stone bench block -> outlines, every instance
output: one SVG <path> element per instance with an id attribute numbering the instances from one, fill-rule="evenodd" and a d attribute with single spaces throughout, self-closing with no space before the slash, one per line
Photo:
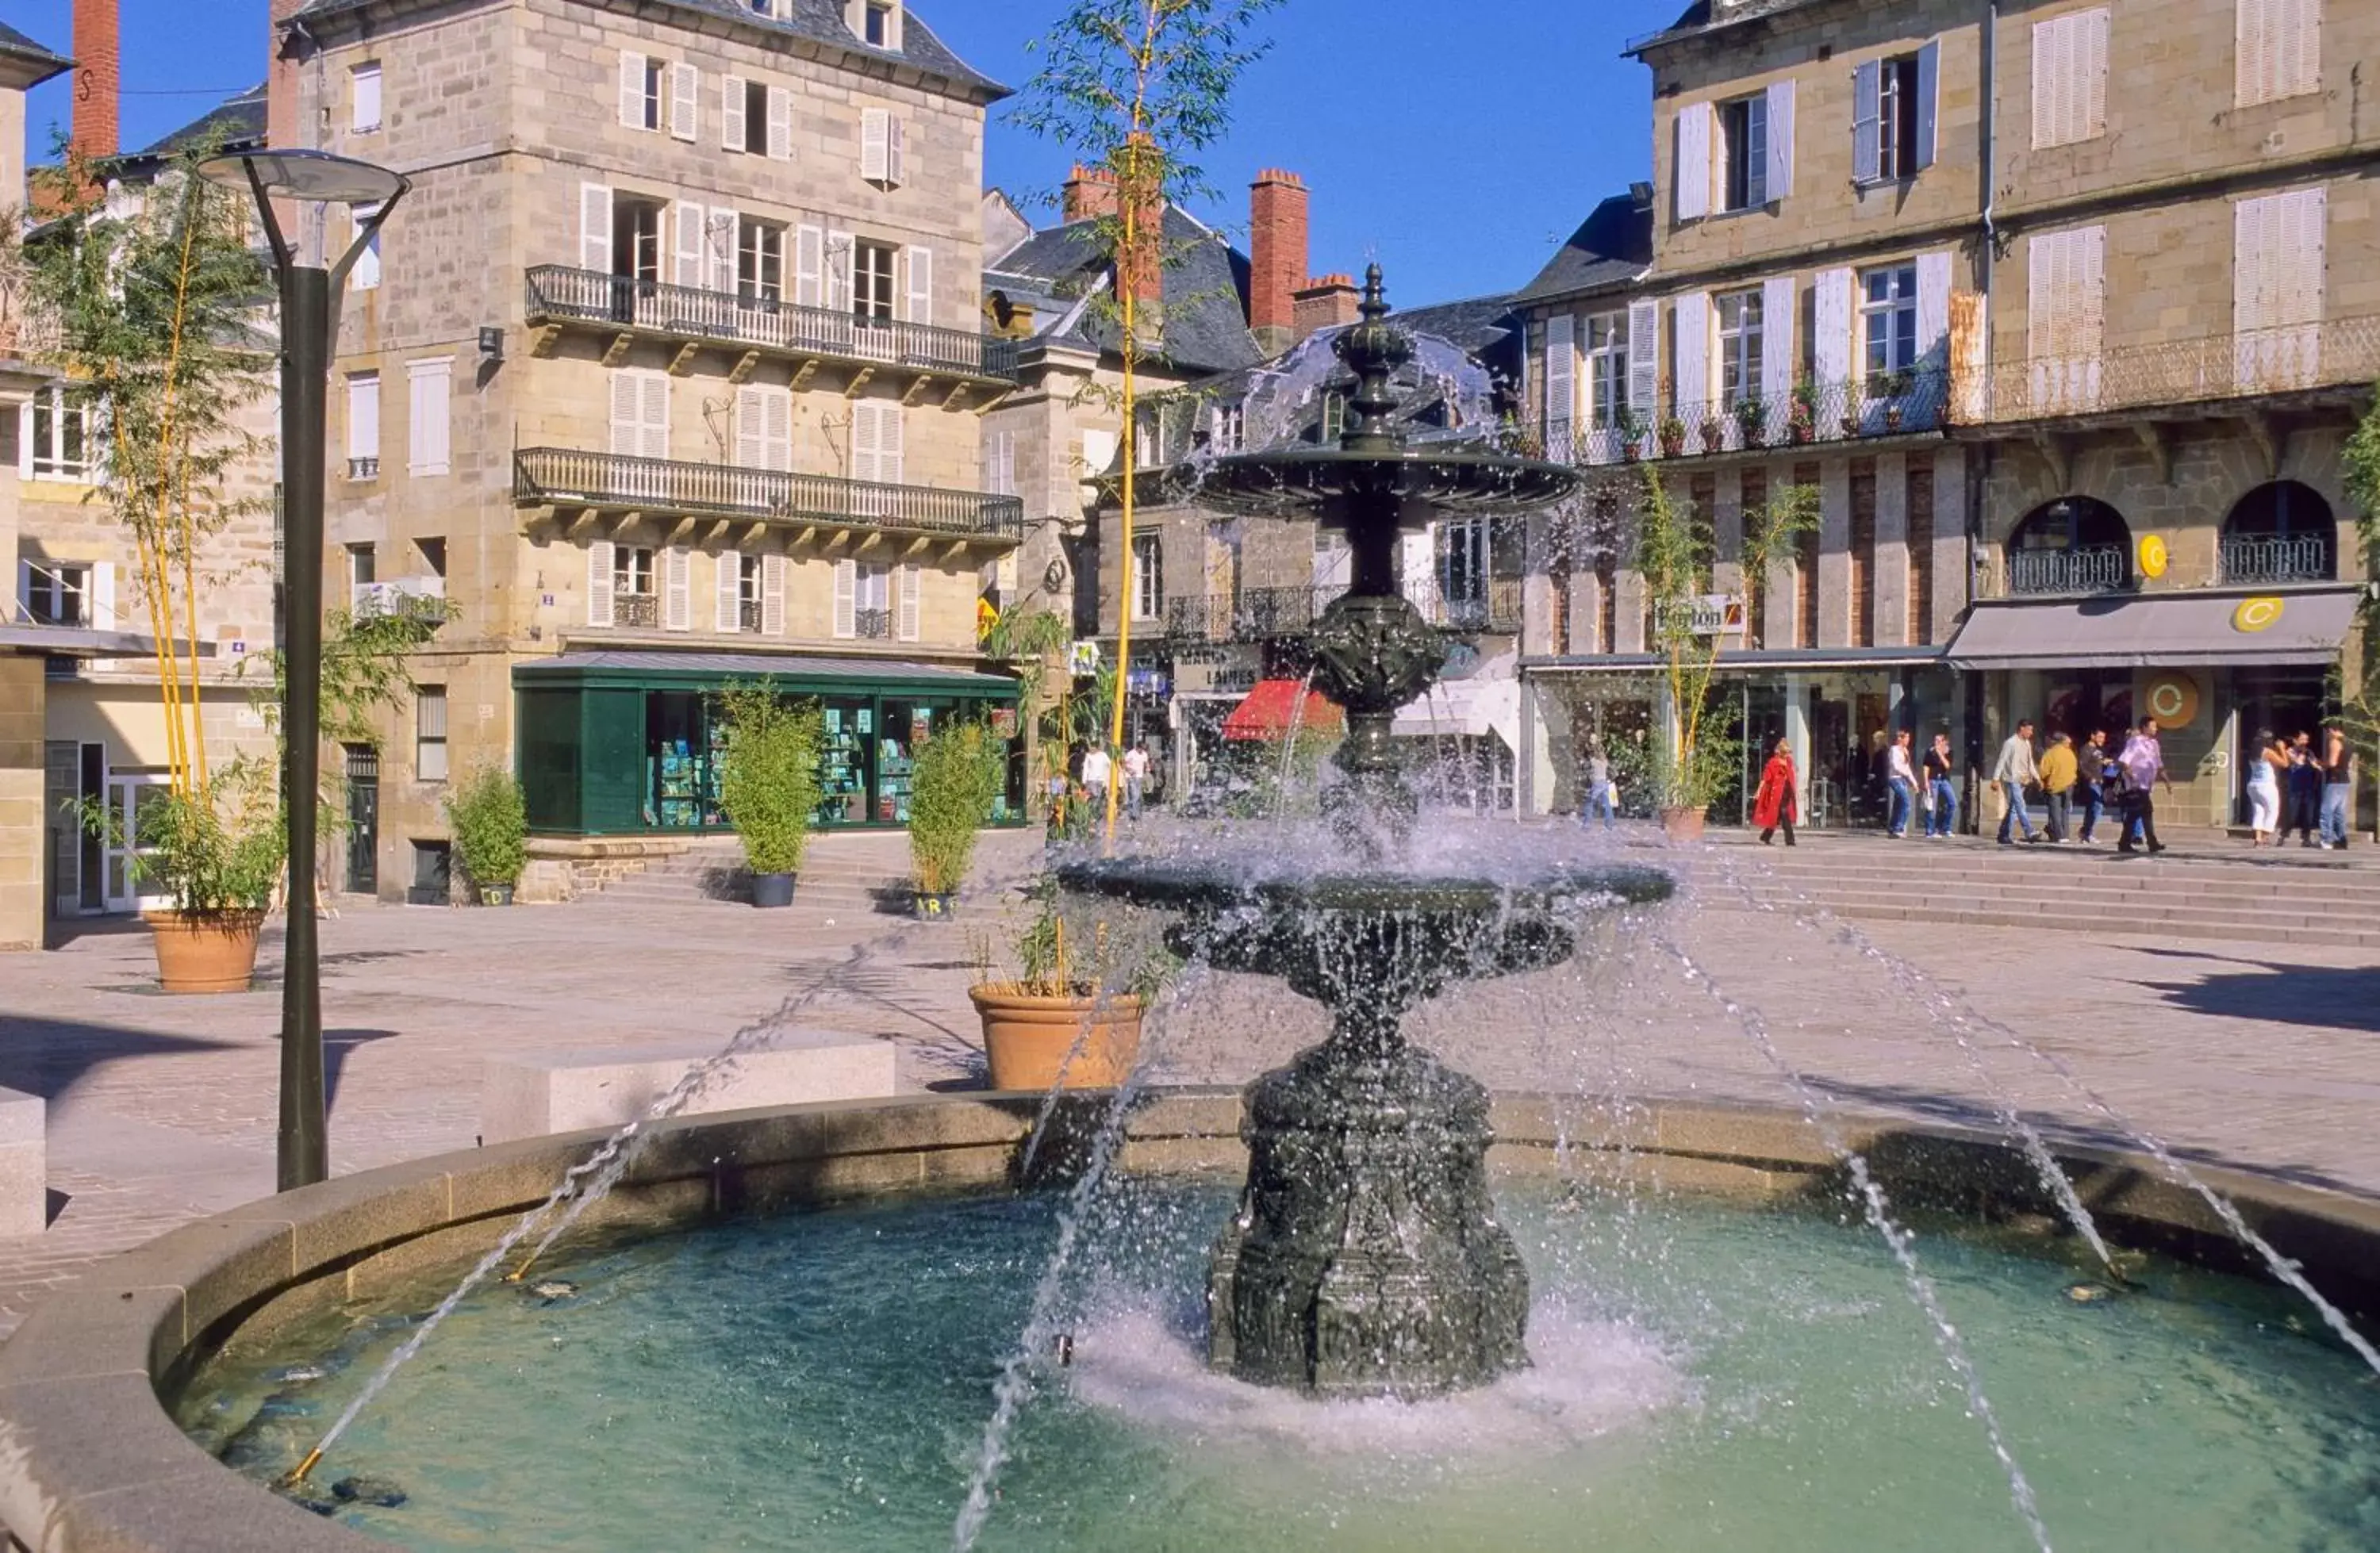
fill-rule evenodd
<path id="1" fill-rule="evenodd" d="M 483 1077 L 481 1138 L 485 1145 L 597 1127 L 615 1127 L 647 1114 L 694 1064 L 716 1056 L 718 1045 L 685 1043 L 577 1050 L 487 1060 Z M 740 1056 L 730 1070 L 713 1076 L 679 1114 L 698 1114 L 771 1106 L 887 1098 L 897 1094 L 895 1045 L 843 1032 L 795 1029 L 784 1032 L 767 1048 Z"/>
<path id="2" fill-rule="evenodd" d="M 0 1238 L 40 1234 L 47 1224 L 45 1128 L 45 1103 L 42 1098 L 0 1087 Z"/>

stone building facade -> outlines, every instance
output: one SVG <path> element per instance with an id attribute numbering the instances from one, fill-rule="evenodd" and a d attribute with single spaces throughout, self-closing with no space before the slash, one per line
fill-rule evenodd
<path id="1" fill-rule="evenodd" d="M 1014 351 L 979 322 L 984 112 L 1004 91 L 958 61 L 909 6 L 858 0 L 830 17 L 820 6 L 613 0 L 316 0 L 294 12 L 283 59 L 317 145 L 406 171 L 413 180 L 345 295 L 332 397 L 330 557 L 334 591 L 399 609 L 436 598 L 447 622 L 413 670 L 425 694 L 382 745 L 378 845 L 370 884 L 384 894 L 444 887 L 443 795 L 475 765 L 517 765 L 543 853 L 568 863 L 619 838 L 717 828 L 715 739 L 704 693 L 758 673 L 827 698 L 836 755 L 821 823 L 901 823 L 911 746 L 934 719 L 1014 699 L 1007 684 L 974 671 L 980 579 L 1020 542 L 1020 504 L 980 489 L 980 415 L 1015 386 Z"/>

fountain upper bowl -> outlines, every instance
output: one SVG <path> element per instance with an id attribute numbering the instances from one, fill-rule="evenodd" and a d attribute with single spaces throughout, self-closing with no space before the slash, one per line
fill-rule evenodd
<path id="1" fill-rule="evenodd" d="M 1390 443 L 1375 447 L 1345 444 L 1233 455 L 1177 471 L 1172 479 L 1181 498 L 1214 510 L 1243 516 L 1310 518 L 1327 528 L 1344 531 L 1392 511 L 1398 529 L 1418 533 L 1435 517 L 1528 511 L 1553 504 L 1577 492 L 1583 481 L 1579 471 L 1568 466 L 1521 458 L 1478 444 L 1402 445 Z"/>

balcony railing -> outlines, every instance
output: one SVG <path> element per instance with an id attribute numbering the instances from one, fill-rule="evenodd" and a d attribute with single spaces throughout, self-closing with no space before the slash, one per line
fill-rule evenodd
<path id="1" fill-rule="evenodd" d="M 530 268 L 526 280 L 528 322 L 569 322 L 652 333 L 683 339 L 889 366 L 924 373 L 1014 382 L 1017 376 L 1017 342 L 963 330 L 858 316 L 853 312 L 733 293 L 688 287 L 555 265 Z"/>
<path id="2" fill-rule="evenodd" d="M 1482 588 L 1451 594 L 1434 590 L 1419 606 L 1429 624 L 1439 628 L 1460 632 L 1509 633 L 1521 630 L 1523 583 L 1518 577 L 1489 577 Z"/>
<path id="3" fill-rule="evenodd" d="M 2328 538 L 2319 535 L 2243 536 L 2223 539 L 2219 553 L 2221 580 L 2226 583 L 2270 583 L 2332 580 L 2336 575 L 2335 545 Z"/>
<path id="4" fill-rule="evenodd" d="M 761 601 L 747 599 L 738 601 L 737 621 L 739 631 L 746 633 L 759 633 L 764 628 Z"/>
<path id="5" fill-rule="evenodd" d="M 2088 358 L 2036 358 L 1996 364 L 1988 373 L 1984 412 L 1993 420 L 2030 420 L 2094 414 L 2147 406 L 2181 405 L 2301 392 L 2323 387 L 2368 384 L 2380 375 L 2380 315 L 2108 349 Z"/>
<path id="6" fill-rule="evenodd" d="M 528 448 L 515 454 L 516 503 L 705 515 L 787 523 L 855 527 L 1013 542 L 1023 538 L 1023 499 L 957 490 L 865 482 L 827 476 L 553 448 Z"/>
<path id="7" fill-rule="evenodd" d="M 446 617 L 445 579 L 436 575 L 355 584 L 351 591 L 351 612 L 358 621 L 382 617 L 443 620 Z"/>
<path id="8" fill-rule="evenodd" d="M 613 601 L 614 625 L 624 628 L 659 629 L 661 625 L 660 600 L 657 594 L 615 592 Z"/>
<path id="9" fill-rule="evenodd" d="M 857 639 L 890 640 L 894 637 L 893 613 L 888 609 L 856 609 L 854 615 L 854 635 Z"/>
<path id="10" fill-rule="evenodd" d="M 1346 591 L 1344 584 L 1246 588 L 1235 594 L 1179 596 L 1165 601 L 1165 636 L 1179 642 L 1251 642 L 1309 633 L 1330 601 Z"/>
<path id="11" fill-rule="evenodd" d="M 2010 551 L 2006 558 L 2006 594 L 2011 596 L 2099 593 L 2123 588 L 2131 580 L 2129 552 L 2123 546 L 2093 546 L 2069 550 Z"/>
<path id="12" fill-rule="evenodd" d="M 1603 428 L 1575 423 L 1556 423 L 1546 437 L 1546 456 L 1552 461 L 1596 465 L 1771 450 L 1938 431 L 1951 419 L 1948 374 L 1938 370 L 1909 370 L 1831 383 L 1803 383 L 1782 395 L 1741 397 L 1733 401 L 1676 406 L 1658 418 L 1624 414 L 1620 425 Z"/>

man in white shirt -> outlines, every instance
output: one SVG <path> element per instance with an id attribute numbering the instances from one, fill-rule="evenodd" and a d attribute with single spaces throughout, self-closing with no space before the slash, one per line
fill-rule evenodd
<path id="1" fill-rule="evenodd" d="M 1997 837 L 2001 845 L 2013 844 L 2012 831 L 2021 831 L 2026 843 L 2038 843 L 2042 835 L 2032 827 L 2025 802 L 2025 788 L 2038 781 L 2038 770 L 2033 743 L 2034 722 L 2023 718 L 2002 747 L 1992 778 L 2002 789 L 2006 808 Z"/>
<path id="2" fill-rule="evenodd" d="M 1135 745 L 1128 748 L 1122 762 L 1124 785 L 1123 801 L 1126 813 L 1133 818 L 1138 818 L 1143 806 L 1146 783 L 1151 763 L 1149 754 L 1145 745 Z"/>
<path id="3" fill-rule="evenodd" d="M 1890 803 L 1888 823 L 1888 836 L 1898 840 L 1906 836 L 1916 806 L 1917 780 L 1910 751 L 1912 735 L 1909 730 L 1903 729 L 1895 733 L 1887 752 L 1887 767 Z"/>
<path id="4" fill-rule="evenodd" d="M 1111 758 L 1102 746 L 1094 745 L 1087 750 L 1082 761 L 1081 775 L 1095 814 L 1105 813 L 1112 769 Z"/>

